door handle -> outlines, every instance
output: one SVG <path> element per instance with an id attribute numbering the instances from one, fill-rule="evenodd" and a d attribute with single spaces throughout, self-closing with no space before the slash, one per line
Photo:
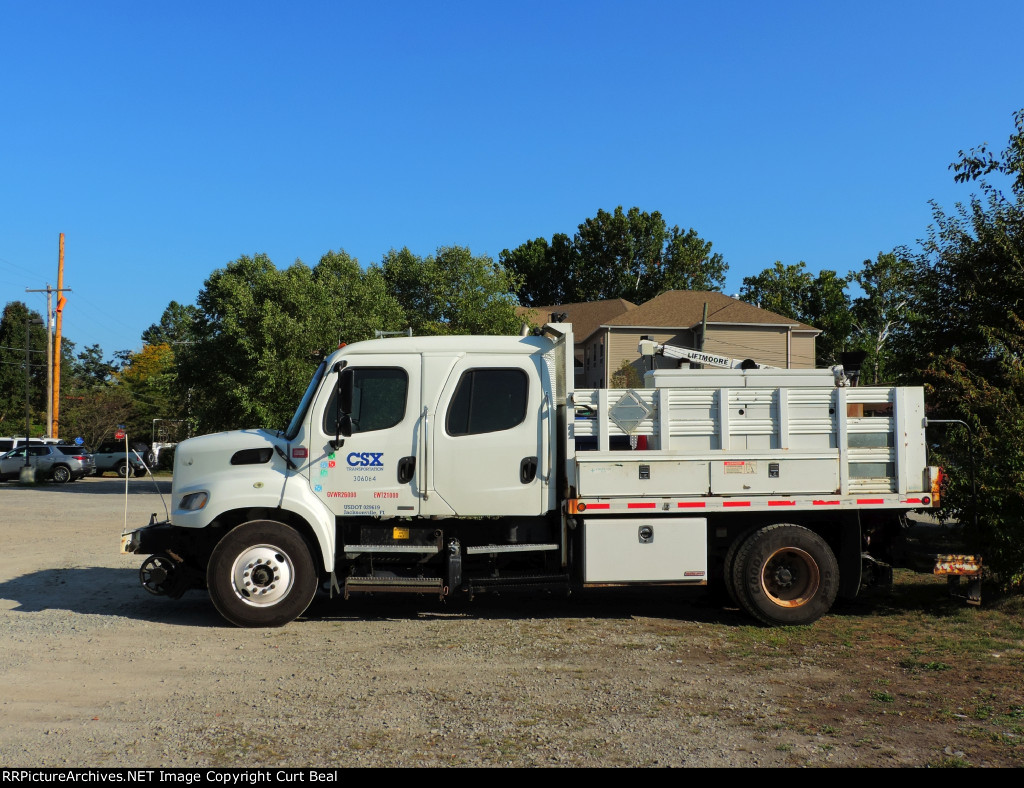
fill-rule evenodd
<path id="1" fill-rule="evenodd" d="M 530 483 L 535 479 L 538 467 L 538 457 L 534 456 L 525 458 L 521 461 L 520 470 L 520 479 L 521 483 L 526 484 Z"/>
<path id="2" fill-rule="evenodd" d="M 400 459 L 397 466 L 398 480 L 398 484 L 407 484 L 413 479 L 415 472 L 416 456 L 408 456 Z"/>

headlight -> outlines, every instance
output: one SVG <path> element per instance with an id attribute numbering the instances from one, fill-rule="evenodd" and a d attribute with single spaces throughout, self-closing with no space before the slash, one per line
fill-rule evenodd
<path id="1" fill-rule="evenodd" d="M 186 511 L 196 511 L 202 509 L 208 501 L 208 494 L 205 492 L 196 492 L 184 496 L 180 501 L 179 508 Z"/>

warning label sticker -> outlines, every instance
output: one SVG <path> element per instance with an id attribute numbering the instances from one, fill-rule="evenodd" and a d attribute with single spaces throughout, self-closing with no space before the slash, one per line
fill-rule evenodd
<path id="1" fill-rule="evenodd" d="M 724 473 L 729 474 L 757 474 L 757 461 L 723 461 Z"/>

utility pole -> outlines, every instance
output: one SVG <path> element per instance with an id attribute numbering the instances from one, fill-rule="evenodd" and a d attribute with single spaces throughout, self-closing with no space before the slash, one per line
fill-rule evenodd
<path id="1" fill-rule="evenodd" d="M 73 292 L 70 288 L 63 288 L 64 246 L 64 233 L 59 233 L 59 244 L 58 281 L 56 290 L 47 283 L 46 289 L 26 289 L 26 292 L 47 293 L 47 317 L 46 322 L 47 336 L 48 372 L 47 437 L 58 439 L 61 348 L 62 332 L 62 312 L 66 302 L 63 292 Z M 57 297 L 56 311 L 53 310 L 52 299 L 54 292 Z"/>

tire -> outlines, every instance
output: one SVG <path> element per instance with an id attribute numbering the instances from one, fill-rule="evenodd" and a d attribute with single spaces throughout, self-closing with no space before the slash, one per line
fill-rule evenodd
<path id="1" fill-rule="evenodd" d="M 742 607 L 737 591 L 737 580 L 735 572 L 736 557 L 740 548 L 749 536 L 751 532 L 748 530 L 735 539 L 730 546 L 723 561 L 723 576 L 724 586 L 729 598 L 734 605 Z"/>
<path id="2" fill-rule="evenodd" d="M 776 524 L 756 531 L 743 542 L 735 556 L 732 578 L 738 601 L 745 610 L 762 622 L 771 625 L 804 625 L 812 623 L 829 611 L 836 598 L 839 587 L 839 567 L 832 550 L 822 537 L 805 527 L 789 524 Z"/>
<path id="3" fill-rule="evenodd" d="M 214 548 L 207 569 L 207 584 L 213 605 L 227 621 L 240 627 L 278 627 L 292 621 L 304 612 L 311 602 L 317 589 L 318 576 L 310 550 L 304 539 L 294 528 L 275 521 L 259 520 L 242 524 L 228 533 Z"/>
<path id="4" fill-rule="evenodd" d="M 129 474 L 129 467 L 127 463 L 122 463 L 117 466 L 115 470 L 118 477 L 122 478 L 126 478 Z"/>
<path id="5" fill-rule="evenodd" d="M 71 471 L 66 465 L 55 465 L 51 472 L 51 478 L 53 482 L 60 484 L 67 484 L 73 480 Z"/>
<path id="6" fill-rule="evenodd" d="M 132 474 L 136 477 L 141 477 L 145 475 L 147 470 L 143 469 L 135 469 Z"/>

